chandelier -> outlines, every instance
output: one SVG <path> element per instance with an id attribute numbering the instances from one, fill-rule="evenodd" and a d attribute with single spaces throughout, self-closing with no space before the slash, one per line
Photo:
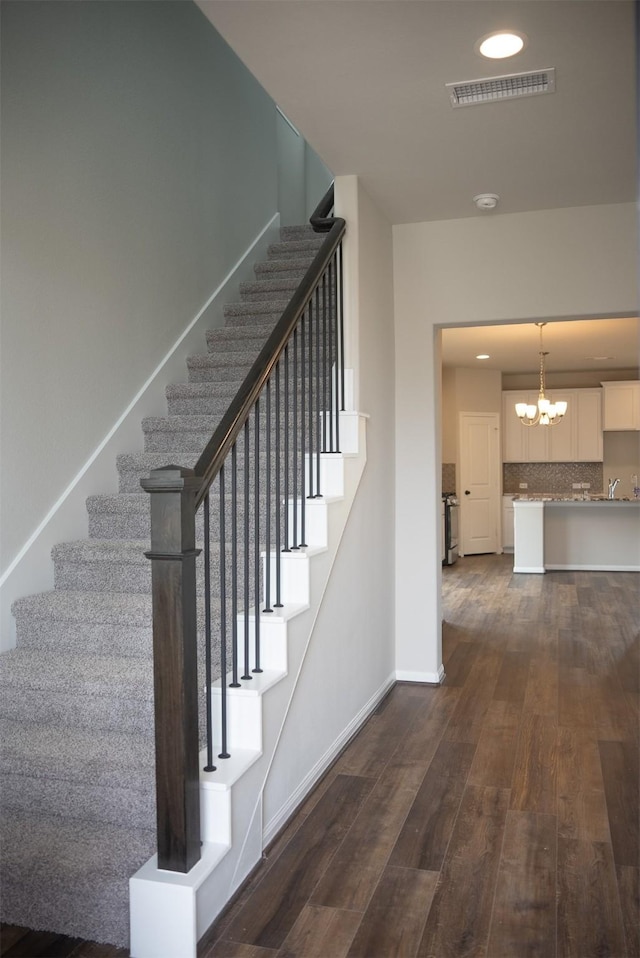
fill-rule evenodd
<path id="1" fill-rule="evenodd" d="M 535 323 L 540 331 L 540 348 L 539 353 L 540 361 L 539 384 L 539 394 L 537 405 L 520 402 L 515 404 L 515 411 L 522 424 L 527 426 L 540 425 L 555 425 L 561 421 L 567 410 L 567 401 L 551 402 L 545 395 L 545 358 L 549 353 L 543 350 L 543 328 L 547 323 Z"/>

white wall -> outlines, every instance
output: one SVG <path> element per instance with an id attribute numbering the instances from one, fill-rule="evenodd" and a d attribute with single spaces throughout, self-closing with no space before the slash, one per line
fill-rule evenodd
<path id="1" fill-rule="evenodd" d="M 275 106 L 193 3 L 179 2 L 113 3 L 2 3 L 2 496 L 2 570 L 9 563 L 200 307 L 277 209 Z"/>
<path id="2" fill-rule="evenodd" d="M 352 177 L 346 187 L 356 187 L 357 209 L 350 205 L 347 243 L 358 248 L 357 260 L 351 257 L 359 290 L 359 303 L 361 411 L 371 415 L 367 425 L 367 463 L 339 550 L 311 642 L 265 790 L 263 819 L 268 823 L 287 800 L 289 795 L 369 700 L 394 675 L 394 478 L 393 455 L 394 409 L 392 247 L 391 227 Z M 345 184 L 336 179 L 336 196 L 343 196 Z M 345 215 L 344 206 L 337 202 L 337 215 Z"/>
<path id="3" fill-rule="evenodd" d="M 459 416 L 461 412 L 481 413 L 486 412 L 497 412 L 501 414 L 502 402 L 502 377 L 499 371 L 480 368 L 447 367 L 442 370 L 442 462 L 456 463 L 456 476 L 459 476 L 458 445 Z"/>
<path id="4" fill-rule="evenodd" d="M 640 476 L 640 432 L 635 431 L 623 432 L 613 432 L 605 431 L 603 435 L 603 470 L 604 490 L 606 491 L 608 479 L 620 478 L 620 482 L 616 489 L 616 497 L 633 496 L 633 484 L 631 480 L 632 475 Z"/>
<path id="5" fill-rule="evenodd" d="M 325 194 L 334 180 L 333 174 L 314 150 L 309 143 L 305 143 L 305 170 L 306 220 L 310 217 L 318 204 Z"/>
<path id="6" fill-rule="evenodd" d="M 305 221 L 304 215 L 306 204 L 305 179 L 305 140 L 292 126 L 278 110 L 276 117 L 278 160 L 278 206 L 281 225 L 298 225 Z"/>
<path id="7" fill-rule="evenodd" d="M 501 372 L 494 370 L 479 368 L 469 368 L 457 367 L 454 371 L 456 412 L 496 412 L 501 413 L 502 407 L 502 397 Z"/>
<path id="8" fill-rule="evenodd" d="M 632 315 L 637 311 L 636 267 L 637 261 L 636 213 L 633 204 L 555 210 L 396 226 L 393 230 L 396 352 L 396 653 L 404 668 L 429 672 L 441 662 L 441 629 L 439 540 L 440 446 L 439 326 L 521 320 Z"/>
<path id="9" fill-rule="evenodd" d="M 333 177 L 330 171 L 312 148 L 290 123 L 279 110 L 277 116 L 278 164 L 278 205 L 281 225 L 297 225 L 306 223 L 333 181 Z"/>

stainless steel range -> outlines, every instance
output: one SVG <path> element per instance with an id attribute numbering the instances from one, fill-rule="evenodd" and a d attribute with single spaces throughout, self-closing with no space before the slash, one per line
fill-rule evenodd
<path id="1" fill-rule="evenodd" d="M 445 509 L 445 554 L 443 562 L 444 565 L 451 565 L 455 563 L 458 557 L 459 502 L 454 493 L 443 493 L 443 501 Z"/>

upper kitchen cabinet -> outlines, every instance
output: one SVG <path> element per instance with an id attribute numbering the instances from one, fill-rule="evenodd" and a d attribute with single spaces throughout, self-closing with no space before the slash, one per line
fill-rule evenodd
<path id="1" fill-rule="evenodd" d="M 625 431 L 640 430 L 640 381 L 602 382 L 603 398 L 603 430 L 608 431 Z"/>
<path id="2" fill-rule="evenodd" d="M 576 396 L 577 423 L 576 434 L 576 461 L 585 462 L 594 462 L 603 461 L 602 401 L 602 390 L 597 388 L 575 390 Z"/>
<path id="3" fill-rule="evenodd" d="M 588 462 L 603 461 L 603 452 L 601 411 L 601 389 L 583 389 L 554 390 L 546 394 L 553 401 L 567 401 L 567 412 L 561 421 L 553 426 L 524 426 L 515 414 L 515 403 L 520 401 L 536 404 L 539 393 L 524 393 L 520 391 L 503 391 L 503 462 Z"/>

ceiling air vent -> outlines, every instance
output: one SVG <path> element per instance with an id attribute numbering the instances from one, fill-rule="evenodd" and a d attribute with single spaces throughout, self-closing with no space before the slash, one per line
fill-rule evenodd
<path id="1" fill-rule="evenodd" d="M 495 77 L 464 82 L 445 84 L 449 93 L 452 106 L 457 107 L 543 94 L 555 92 L 555 67 L 537 71 Z"/>

